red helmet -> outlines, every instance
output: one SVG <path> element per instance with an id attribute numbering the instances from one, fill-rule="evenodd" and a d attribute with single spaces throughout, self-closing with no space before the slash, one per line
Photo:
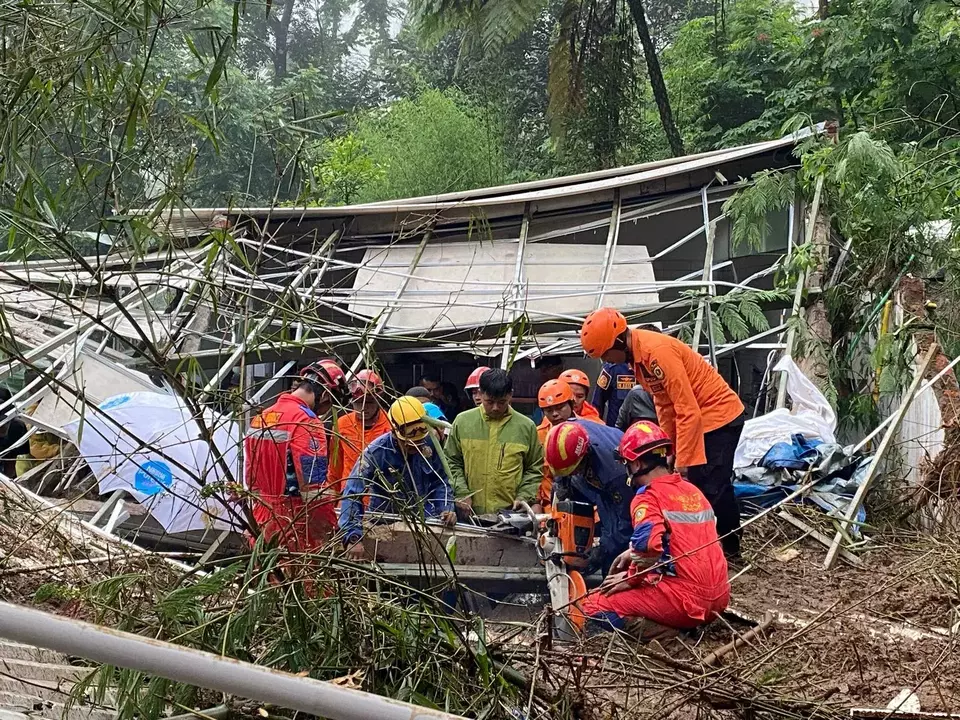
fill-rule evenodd
<path id="1" fill-rule="evenodd" d="M 561 379 L 556 379 L 548 381 L 541 386 L 538 393 L 538 403 L 540 408 L 547 408 L 567 402 L 573 401 L 573 394 L 567 382 Z"/>
<path id="2" fill-rule="evenodd" d="M 333 393 L 342 393 L 347 390 L 346 377 L 344 372 L 336 362 L 330 359 L 323 359 L 302 369 L 299 376 Z"/>
<path id="3" fill-rule="evenodd" d="M 625 461 L 635 461 L 647 454 L 658 449 L 664 449 L 662 454 L 669 454 L 672 450 L 673 443 L 667 434 L 656 424 L 652 422 L 641 420 L 630 426 L 623 435 L 618 450 L 620 457 Z"/>
<path id="4" fill-rule="evenodd" d="M 376 372 L 368 369 L 359 370 L 349 384 L 350 392 L 352 398 L 357 399 L 368 393 L 376 394 L 383 390 L 383 380 Z"/>
<path id="5" fill-rule="evenodd" d="M 614 347 L 615 341 L 627 328 L 627 322 L 624 316 L 614 308 L 605 307 L 590 313 L 585 319 L 580 332 L 580 341 L 585 353 L 592 358 L 598 358 Z"/>
<path id="6" fill-rule="evenodd" d="M 560 374 L 560 379 L 565 381 L 569 384 L 573 384 L 580 385 L 588 389 L 590 388 L 591 384 L 588 376 L 581 370 L 573 368 L 565 371 Z"/>
<path id="7" fill-rule="evenodd" d="M 467 391 L 479 388 L 479 381 L 481 376 L 492 368 L 486 367 L 479 367 L 470 373 L 467 379 L 464 389 Z"/>
<path id="8" fill-rule="evenodd" d="M 567 421 L 554 426 L 550 430 L 545 441 L 545 461 L 552 474 L 556 477 L 562 477 L 572 474 L 589 450 L 589 435 L 583 426 L 575 422 Z"/>

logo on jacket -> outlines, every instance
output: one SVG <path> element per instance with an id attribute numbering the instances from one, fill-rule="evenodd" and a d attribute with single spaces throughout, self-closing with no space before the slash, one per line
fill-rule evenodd
<path id="1" fill-rule="evenodd" d="M 633 519 L 635 525 L 641 523 L 644 519 L 646 515 L 647 507 L 644 505 L 639 505 L 634 512 Z"/>
<path id="2" fill-rule="evenodd" d="M 314 437 L 310 437 L 309 442 L 309 448 L 311 452 L 319 452 L 320 448 L 320 443 L 318 439 Z"/>
<path id="3" fill-rule="evenodd" d="M 609 376 L 605 373 L 601 373 L 598 378 L 596 382 L 597 386 L 602 389 L 606 389 L 609 384 Z"/>

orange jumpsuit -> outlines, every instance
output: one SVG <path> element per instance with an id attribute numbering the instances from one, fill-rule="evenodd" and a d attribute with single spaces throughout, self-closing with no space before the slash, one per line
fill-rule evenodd
<path id="1" fill-rule="evenodd" d="M 640 488 L 630 504 L 633 529 L 630 546 L 634 556 L 654 559 L 656 568 L 644 571 L 631 564 L 626 579 L 631 588 L 605 597 L 598 589 L 587 595 L 581 603 L 584 614 L 600 629 L 625 629 L 627 620 L 645 618 L 669 627 L 681 629 L 692 628 L 715 619 L 727 606 L 729 598 L 728 566 L 719 544 L 713 510 L 701 492 L 675 473 L 655 479 L 650 485 Z"/>
<path id="2" fill-rule="evenodd" d="M 651 331 L 632 329 L 631 347 L 636 379 L 653 398 L 660 426 L 674 441 L 676 467 L 687 468 L 689 481 L 702 491 L 713 507 L 724 550 L 732 557 L 739 555 L 740 533 L 739 509 L 732 484 L 734 452 L 743 426 L 744 405 L 719 373 L 700 355 L 678 339 Z"/>
<path id="3" fill-rule="evenodd" d="M 343 481 L 350 473 L 363 452 L 375 439 L 391 430 L 389 419 L 381 409 L 373 426 L 369 429 L 364 427 L 362 420 L 355 411 L 340 417 L 337 423 L 337 432 L 339 444 L 339 451 L 331 461 L 329 476 L 329 482 L 339 495 L 343 489 Z"/>
<path id="4" fill-rule="evenodd" d="M 704 446 L 704 434 L 718 429 L 737 419 L 745 411 L 742 402 L 715 369 L 700 355 L 676 338 L 647 330 L 633 329 L 631 337 L 634 368 L 637 381 L 653 396 L 660 426 L 675 441 L 676 464 L 681 467 L 704 465 L 707 461 Z"/>
<path id="5" fill-rule="evenodd" d="M 581 419 L 602 422 L 598 409 L 588 401 L 585 400 L 578 415 Z"/>
<path id="6" fill-rule="evenodd" d="M 327 478 L 326 436 L 323 425 L 312 410 L 290 392 L 280 395 L 275 404 L 252 419 L 250 429 L 244 439 L 245 461 L 245 481 L 253 497 L 252 514 L 266 540 L 276 539 L 291 551 L 308 551 L 320 547 L 336 526 L 335 505 L 336 496 L 331 492 L 329 498 L 324 497 Z M 305 500 L 302 490 L 308 490 L 313 496 Z"/>

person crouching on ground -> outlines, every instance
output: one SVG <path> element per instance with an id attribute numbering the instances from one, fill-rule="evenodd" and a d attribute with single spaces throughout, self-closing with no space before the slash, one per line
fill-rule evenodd
<path id="1" fill-rule="evenodd" d="M 363 496 L 369 496 L 369 512 L 407 515 L 414 513 L 429 517 L 437 517 L 450 527 L 456 522 L 452 492 L 440 448 L 425 420 L 427 414 L 421 402 L 414 397 L 402 396 L 393 403 L 388 412 L 391 430 L 373 441 L 365 450 L 347 478 L 340 507 L 339 525 L 349 557 L 361 560 L 364 555 L 362 522 L 365 510 Z"/>
<path id="2" fill-rule="evenodd" d="M 635 492 L 631 505 L 633 532 L 629 548 L 615 560 L 604 583 L 581 600 L 581 607 L 587 619 L 587 631 L 616 628 L 643 637 L 651 637 L 666 628 L 691 629 L 715 619 L 728 605 L 730 594 L 727 562 L 718 539 L 714 512 L 702 492 L 671 469 L 672 441 L 658 425 L 641 421 L 628 428 L 620 442 L 619 453 L 627 468 L 627 483 Z"/>

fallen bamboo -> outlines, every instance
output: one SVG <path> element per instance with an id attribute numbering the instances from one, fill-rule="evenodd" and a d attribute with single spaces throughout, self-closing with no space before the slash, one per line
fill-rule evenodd
<path id="1" fill-rule="evenodd" d="M 334 720 L 366 720 L 371 717 L 380 720 L 463 720 L 460 716 L 305 677 L 301 677 L 221 656 L 26 608 L 0 602 L 0 637 L 118 667 L 136 670 L 175 681 L 269 703 Z"/>
<path id="2" fill-rule="evenodd" d="M 831 547 L 831 538 L 827 535 L 812 527 L 803 521 L 795 517 L 788 510 L 781 510 L 777 516 L 802 531 L 827 548 Z M 851 565 L 857 568 L 861 568 L 863 564 L 861 559 L 848 550 L 841 548 L 839 552 L 840 558 Z"/>
<path id="3" fill-rule="evenodd" d="M 752 640 L 758 637 L 774 623 L 775 617 L 772 612 L 768 611 L 765 615 L 763 619 L 756 627 L 737 637 L 732 641 L 706 656 L 703 660 L 703 664 L 710 667 L 716 667 L 723 657 Z"/>
<path id="4" fill-rule="evenodd" d="M 873 457 L 862 482 L 861 482 L 851 503 L 840 522 L 840 526 L 833 538 L 824 563 L 824 568 L 830 569 L 834 563 L 839 552 L 844 533 L 856 516 L 874 479 L 878 473 L 881 462 L 901 422 L 913 400 L 933 359 L 939 351 L 939 345 L 934 341 L 920 362 L 913 380 L 906 392 Z"/>

